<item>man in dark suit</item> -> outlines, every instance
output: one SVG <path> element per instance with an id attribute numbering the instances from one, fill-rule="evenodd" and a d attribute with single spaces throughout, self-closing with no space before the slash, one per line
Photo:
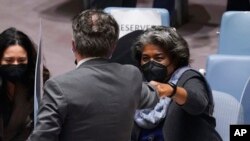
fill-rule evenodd
<path id="1" fill-rule="evenodd" d="M 150 94 L 150 87 L 142 84 L 142 77 L 140 71 L 135 67 L 131 65 L 124 65 L 109 62 L 108 58 L 110 57 L 118 39 L 119 30 L 118 25 L 112 16 L 101 11 L 95 10 L 86 10 L 73 19 L 73 36 L 72 49 L 76 59 L 77 65 L 76 69 L 60 76 L 52 78 L 46 82 L 44 89 L 44 95 L 39 112 L 36 126 L 32 134 L 28 140 L 31 141 L 115 141 L 127 141 L 130 139 L 133 122 L 133 117 L 136 109 L 140 107 L 151 106 L 157 102 L 158 98 L 156 94 Z"/>

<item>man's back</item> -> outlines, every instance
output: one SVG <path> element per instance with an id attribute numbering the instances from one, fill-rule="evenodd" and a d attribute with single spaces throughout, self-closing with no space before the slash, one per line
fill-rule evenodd
<path id="1" fill-rule="evenodd" d="M 59 140 L 64 141 L 78 141 L 82 140 L 87 141 L 128 141 L 133 123 L 133 117 L 135 110 L 138 106 L 140 97 L 142 81 L 141 74 L 135 67 L 129 66 L 124 66 L 114 63 L 108 63 L 108 61 L 104 59 L 94 59 L 84 63 L 77 69 L 63 75 L 50 80 L 45 87 L 45 93 L 43 101 L 43 108 L 40 110 L 38 123 L 32 139 L 45 140 L 47 141 L 52 140 L 57 140 L 57 134 L 59 134 Z M 44 136 L 38 136 L 43 132 L 49 132 Z M 44 126 L 47 126 L 47 130 L 39 130 L 39 125 L 42 129 L 46 129 Z M 53 128 L 49 127 L 53 124 Z M 48 114 L 52 116 L 45 116 Z"/>
<path id="2" fill-rule="evenodd" d="M 100 10 L 89 9 L 82 12 L 73 18 L 72 27 L 73 31 L 72 46 L 72 51 L 75 57 L 75 61 L 77 65 L 76 69 L 65 74 L 51 79 L 46 82 L 44 89 L 44 97 L 40 108 L 38 114 L 37 124 L 33 132 L 28 141 L 90 141 L 129 141 L 133 123 L 133 118 L 136 107 L 145 108 L 157 103 L 158 96 L 152 87 L 143 83 L 142 86 L 142 77 L 140 72 L 136 67 L 129 65 L 122 65 L 115 63 L 109 63 L 107 59 L 111 56 L 117 42 L 119 33 L 119 26 L 112 16 Z"/>

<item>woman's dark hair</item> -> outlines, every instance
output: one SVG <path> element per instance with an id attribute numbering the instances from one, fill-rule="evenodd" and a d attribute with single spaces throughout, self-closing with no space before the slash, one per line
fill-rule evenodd
<path id="1" fill-rule="evenodd" d="M 132 49 L 133 55 L 136 60 L 136 61 L 140 62 L 142 53 L 143 47 L 148 44 L 152 44 L 157 46 L 161 48 L 167 55 L 171 61 L 174 65 L 176 69 L 183 66 L 188 66 L 190 61 L 190 54 L 187 42 L 184 39 L 181 35 L 177 33 L 175 28 L 162 26 L 154 26 L 148 29 L 140 36 Z"/>
<path id="2" fill-rule="evenodd" d="M 4 52 L 9 46 L 15 45 L 19 45 L 24 48 L 27 53 L 28 60 L 27 69 L 27 79 L 25 82 L 26 86 L 30 88 L 31 91 L 34 90 L 34 81 L 35 69 L 37 54 L 36 50 L 36 46 L 33 42 L 26 34 L 21 31 L 20 31 L 15 28 L 12 27 L 7 29 L 0 34 L 0 60 L 2 60 Z M 47 68 L 45 66 L 43 69 L 43 74 L 44 82 L 49 78 L 50 74 Z"/>

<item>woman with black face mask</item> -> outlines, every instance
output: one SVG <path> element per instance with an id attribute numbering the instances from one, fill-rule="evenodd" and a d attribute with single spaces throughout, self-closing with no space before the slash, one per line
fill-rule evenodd
<path id="1" fill-rule="evenodd" d="M 135 127 L 132 136 L 132 141 L 211 141 L 221 141 L 222 139 L 215 129 L 215 119 L 213 116 L 213 109 L 214 105 L 211 91 L 204 77 L 198 72 L 190 68 L 189 64 L 190 62 L 190 55 L 187 42 L 178 34 L 174 28 L 161 26 L 154 26 L 154 27 L 147 29 L 138 39 L 133 48 L 133 52 L 146 81 L 155 86 L 161 98 L 159 103 L 152 109 L 137 110 L 134 118 L 135 120 Z"/>
<path id="2" fill-rule="evenodd" d="M 35 47 L 35 45 L 26 34 L 14 28 L 8 28 L 0 34 L 0 141 L 25 141 L 31 132 L 33 128 L 33 105 L 34 85 L 35 65 L 37 54 Z M 43 76 L 45 82 L 49 77 L 49 73 L 48 69 L 44 66 Z"/>

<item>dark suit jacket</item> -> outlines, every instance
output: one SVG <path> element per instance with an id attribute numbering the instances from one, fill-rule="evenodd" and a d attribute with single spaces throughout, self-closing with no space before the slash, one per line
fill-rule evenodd
<path id="1" fill-rule="evenodd" d="M 115 63 L 110 63 L 104 59 L 93 59 L 81 64 L 80 67 L 63 75 L 49 79 L 45 85 L 45 91 L 40 110 L 39 110 L 37 126 L 29 139 L 33 141 L 92 141 L 127 141 L 129 140 L 133 124 L 133 118 L 135 109 L 139 107 L 140 103 L 145 106 L 156 102 L 158 98 L 154 95 L 141 95 L 142 87 L 142 79 L 140 71 L 132 65 L 122 65 Z"/>
<path id="2" fill-rule="evenodd" d="M 212 115 L 214 106 L 212 94 L 210 88 L 206 84 L 205 79 L 201 75 L 196 72 L 192 70 L 188 70 L 181 76 L 177 84 L 177 85 L 185 88 L 188 94 L 187 100 L 184 105 L 180 105 L 176 104 L 173 100 L 169 105 L 163 128 L 164 139 L 167 141 L 222 141 L 220 135 L 216 132 L 215 128 L 216 124 L 215 119 Z"/>

